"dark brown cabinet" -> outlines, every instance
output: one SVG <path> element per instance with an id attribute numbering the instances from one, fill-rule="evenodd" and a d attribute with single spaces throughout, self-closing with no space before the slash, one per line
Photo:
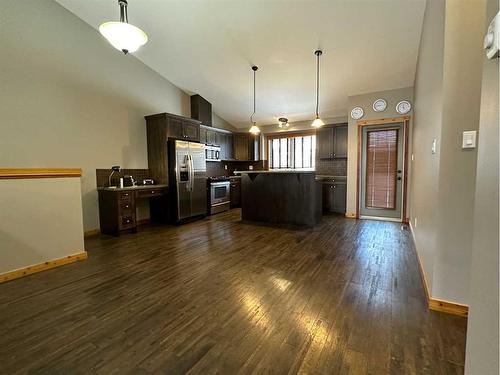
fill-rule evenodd
<path id="1" fill-rule="evenodd" d="M 209 145 L 215 145 L 221 148 L 220 152 L 220 156 L 221 160 L 234 160 L 233 134 L 228 131 L 220 129 L 211 129 L 203 125 L 200 130 L 200 142 Z"/>
<path id="2" fill-rule="evenodd" d="M 345 214 L 346 210 L 346 182 L 342 181 L 338 182 L 334 180 L 328 180 L 327 182 L 323 182 L 322 186 L 323 206 L 323 212 L 328 213 L 340 213 Z"/>
<path id="3" fill-rule="evenodd" d="M 338 125 L 336 126 L 325 127 L 317 130 L 316 134 L 318 153 L 319 159 L 324 159 L 347 158 L 347 150 L 348 130 L 347 125 Z"/>
<path id="4" fill-rule="evenodd" d="M 169 138 L 198 142 L 200 141 L 200 123 L 199 121 L 167 113 L 146 116 L 148 157 L 148 162 L 151 175 L 155 182 L 161 184 L 168 184 L 168 167 L 167 144 Z"/>
<path id="5" fill-rule="evenodd" d="M 106 234 L 118 235 L 121 231 L 128 230 L 136 231 L 137 226 L 136 211 L 136 200 L 146 198 L 150 198 L 151 217 L 154 221 L 153 208 L 161 205 L 156 205 L 154 201 L 164 200 L 167 193 L 165 185 L 159 186 L 152 185 L 128 190 L 114 189 L 102 189 L 98 191 L 99 199 L 99 211 L 100 227 L 101 233 Z"/>
<path id="6" fill-rule="evenodd" d="M 234 143 L 234 156 L 236 160 L 240 160 L 245 161 L 249 160 L 249 139 L 247 134 L 243 134 L 239 133 L 233 135 Z"/>
<path id="7" fill-rule="evenodd" d="M 260 135 L 255 135 L 243 133 L 237 133 L 233 135 L 234 153 L 234 159 L 242 161 L 256 161 L 260 160 Z"/>
<path id="8" fill-rule="evenodd" d="M 333 136 L 334 142 L 333 153 L 334 151 L 333 158 L 347 158 L 348 142 L 347 143 L 348 137 L 348 126 L 338 126 L 334 128 L 334 132 Z"/>
<path id="9" fill-rule="evenodd" d="M 230 189 L 230 204 L 231 208 L 241 207 L 241 179 L 239 178 L 231 178 Z"/>

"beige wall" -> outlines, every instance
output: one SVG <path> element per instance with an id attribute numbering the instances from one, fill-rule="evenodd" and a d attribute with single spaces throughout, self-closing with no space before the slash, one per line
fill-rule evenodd
<path id="1" fill-rule="evenodd" d="M 219 116 L 213 112 L 212 113 L 212 126 L 214 127 L 223 129 L 231 131 L 238 131 L 238 129 Z"/>
<path id="2" fill-rule="evenodd" d="M 45 178 L 41 179 L 22 179 L 0 180 L 1 207 L 0 212 L 0 273 L 6 272 L 79 253 L 84 251 L 80 178 Z"/>
<path id="3" fill-rule="evenodd" d="M 435 255 L 437 251 L 436 237 L 437 220 L 436 209 L 438 198 L 439 162 L 442 114 L 444 41 L 445 2 L 441 0 L 427 2 L 420 44 L 414 89 L 414 106 L 413 147 L 412 178 L 410 186 L 411 200 L 409 207 L 411 221 L 415 242 L 430 290 L 432 291 Z M 433 139 L 436 139 L 437 145 L 436 153 L 432 154 L 431 149 Z M 417 217 L 418 223 L 414 222 Z"/>
<path id="4" fill-rule="evenodd" d="M 98 206 L 95 176 L 95 169 L 119 165 L 125 168 L 147 168 L 146 134 L 144 116 L 159 112 L 190 116 L 189 96 L 129 54 L 125 56 L 110 45 L 98 32 L 52 0 L 5 0 L 0 8 L 0 43 L 2 50 L 0 61 L 0 167 L 79 167 L 83 169 L 82 192 L 84 223 L 85 231 L 98 228 Z M 214 116 L 216 124 L 228 125 L 219 116 Z M 147 215 L 147 207 L 142 207 L 142 216 Z"/>
<path id="5" fill-rule="evenodd" d="M 413 103 L 413 87 L 402 88 L 358 95 L 349 97 L 348 101 L 349 105 L 348 111 L 350 112 L 353 108 L 359 106 L 363 108 L 364 112 L 363 120 L 368 120 L 402 116 L 396 112 L 395 108 L 398 102 L 402 100 L 408 100 Z M 347 177 L 347 213 L 353 215 L 356 211 L 356 192 L 357 174 L 358 130 L 357 120 L 353 120 L 349 115 L 348 124 L 348 154 Z M 380 98 L 387 100 L 387 109 L 382 112 L 375 112 L 372 107 L 374 101 Z M 410 130 L 412 126 L 410 119 Z M 408 115 L 412 116 L 412 111 Z"/>
<path id="6" fill-rule="evenodd" d="M 417 248 L 429 286 L 431 297 L 467 304 L 469 297 L 469 284 L 472 238 L 472 218 L 476 161 L 476 150 L 465 150 L 461 148 L 462 132 L 466 130 L 476 130 L 478 126 L 482 60 L 482 33 L 484 18 L 484 4 L 483 0 L 471 1 L 464 0 L 444 2 L 437 0 L 428 2 L 425 16 L 415 83 L 415 108 L 413 148 L 414 157 L 411 188 L 411 222 Z M 431 154 L 432 138 L 437 140 L 437 154 Z"/>
<path id="7" fill-rule="evenodd" d="M 488 375 L 498 374 L 499 364 L 499 270 L 499 129 L 499 59 L 487 60 L 483 53 L 483 73 L 478 148 L 474 218 L 470 296 L 470 305 L 468 322 L 466 351 L 465 372 L 470 375 L 481 374 Z M 484 34 L 487 26 L 499 10 L 498 0 L 488 0 L 487 9 L 486 25 L 483 29 Z"/>

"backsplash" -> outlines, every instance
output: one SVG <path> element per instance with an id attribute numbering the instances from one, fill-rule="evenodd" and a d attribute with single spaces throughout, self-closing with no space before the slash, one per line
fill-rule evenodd
<path id="1" fill-rule="evenodd" d="M 112 185 L 116 186 L 119 185 L 119 178 L 130 175 L 140 184 L 144 178 L 145 179 L 150 178 L 149 169 L 123 169 L 119 172 L 115 172 L 112 177 L 111 181 Z M 96 169 L 96 181 L 97 187 L 107 187 L 109 183 L 108 180 L 109 176 L 111 173 L 111 169 Z"/>
<path id="2" fill-rule="evenodd" d="M 347 159 L 322 159 L 316 158 L 316 173 L 320 175 L 345 176 L 347 175 Z"/>

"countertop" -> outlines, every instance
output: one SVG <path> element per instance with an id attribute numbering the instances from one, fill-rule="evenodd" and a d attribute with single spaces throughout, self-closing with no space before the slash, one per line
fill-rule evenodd
<path id="1" fill-rule="evenodd" d="M 118 187 L 98 187 L 97 190 L 100 191 L 130 191 L 141 190 L 158 189 L 167 188 L 168 186 L 169 185 L 161 184 L 156 184 L 154 185 L 144 185 L 125 187 L 122 188 Z"/>

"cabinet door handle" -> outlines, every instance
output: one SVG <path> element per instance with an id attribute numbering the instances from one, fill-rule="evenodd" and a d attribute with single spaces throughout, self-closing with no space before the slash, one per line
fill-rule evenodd
<path id="1" fill-rule="evenodd" d="M 127 205 L 125 205 L 125 208 L 129 208 L 129 206 Z"/>
<path id="2" fill-rule="evenodd" d="M 154 190 L 150 192 L 153 194 L 156 192 Z"/>

